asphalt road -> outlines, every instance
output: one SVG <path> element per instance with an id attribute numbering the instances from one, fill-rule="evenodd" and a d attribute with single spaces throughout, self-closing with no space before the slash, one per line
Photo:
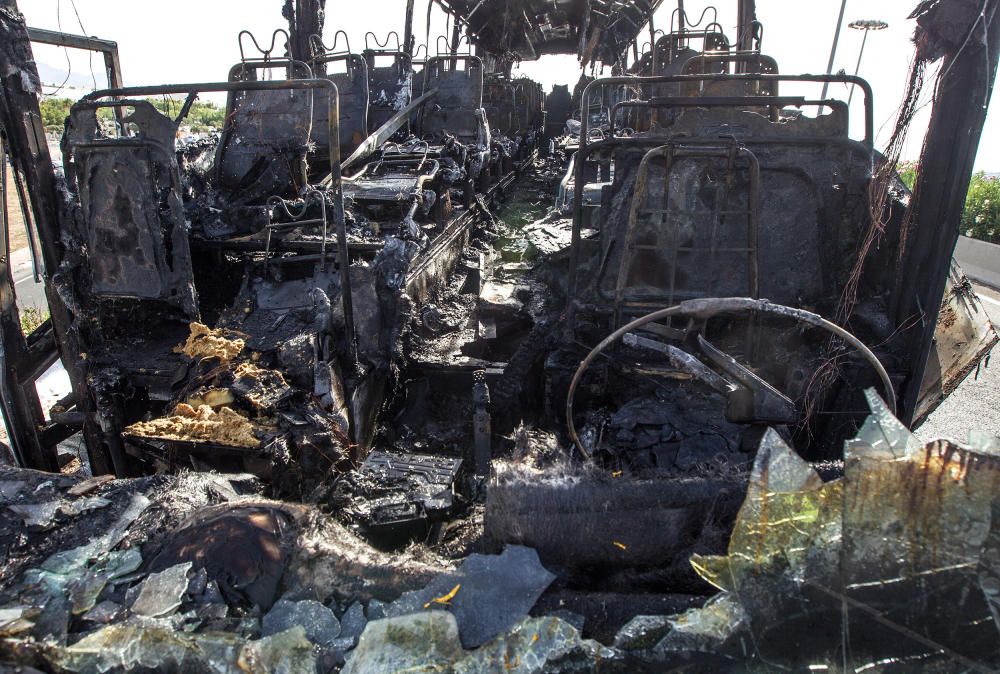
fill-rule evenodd
<path id="1" fill-rule="evenodd" d="M 969 430 L 981 430 L 1000 437 L 1000 359 L 990 367 L 981 366 L 977 377 L 975 371 L 940 405 L 915 432 L 924 441 L 946 436 L 961 442 L 967 441 Z M 975 289 L 994 326 L 1000 326 L 1000 292 L 976 284 Z M 994 354 L 1000 355 L 1000 347 L 995 347 Z"/>
<path id="2" fill-rule="evenodd" d="M 23 248 L 11 253 L 12 276 L 14 281 L 18 307 L 22 309 L 30 306 L 47 313 L 47 304 L 43 284 L 34 282 L 30 252 L 28 248 Z"/>

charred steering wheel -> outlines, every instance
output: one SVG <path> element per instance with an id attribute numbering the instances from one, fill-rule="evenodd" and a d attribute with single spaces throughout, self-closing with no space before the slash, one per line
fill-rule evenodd
<path id="1" fill-rule="evenodd" d="M 790 400 L 727 354 L 716 348 L 699 334 L 698 346 L 709 360 L 742 386 L 719 374 L 696 357 L 680 348 L 634 334 L 633 331 L 663 319 L 682 316 L 704 321 L 721 314 L 755 312 L 788 318 L 825 330 L 851 345 L 869 362 L 881 381 L 888 407 L 894 414 L 896 403 L 895 393 L 887 372 L 873 352 L 855 336 L 839 326 L 811 312 L 752 298 L 702 298 L 685 301 L 674 306 L 656 311 L 636 319 L 616 330 L 594 347 L 580 363 L 570 383 L 566 404 L 567 428 L 576 449 L 586 461 L 589 457 L 578 436 L 573 419 L 575 392 L 590 364 L 610 345 L 620 339 L 627 344 L 660 352 L 668 357 L 672 365 L 723 393 L 730 394 L 730 411 L 760 420 L 782 423 L 790 421 L 789 415 L 795 412 Z"/>

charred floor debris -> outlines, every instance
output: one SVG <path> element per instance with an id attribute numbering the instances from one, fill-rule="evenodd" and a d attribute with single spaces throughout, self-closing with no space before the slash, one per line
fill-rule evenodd
<path id="1" fill-rule="evenodd" d="M 351 46 L 341 31 L 325 45 L 337 12 L 321 0 L 285 0 L 287 29 L 266 39 L 240 34 L 233 68 L 220 81 L 124 88 L 114 42 L 28 29 L 13 0 L 0 0 L 0 126 L 38 238 L 51 320 L 23 336 L 6 251 L 0 259 L 0 397 L 16 465 L 0 467 L 0 669 L 16 671 L 376 672 L 870 670 L 993 671 L 1000 667 L 1000 452 L 993 436 L 919 443 L 910 431 L 987 356 L 998 337 L 951 254 L 1000 50 L 1000 2 L 949 0 L 919 4 L 911 86 L 887 150 L 875 151 L 872 88 L 858 76 L 786 74 L 768 55 L 752 0 L 692 17 L 679 2 L 668 27 L 652 24 L 659 2 L 440 0 L 455 32 L 418 47 L 408 1 L 403 34 Z M 41 130 L 32 40 L 102 52 L 113 88 L 84 96 L 69 112 L 55 169 Z M 943 62 L 914 193 L 894 170 L 929 64 Z M 596 75 L 546 95 L 539 83 L 511 75 L 516 61 L 568 52 Z M 178 146 L 175 135 L 196 97 L 227 95 L 225 126 L 217 137 Z M 33 381 L 58 359 L 69 373 L 73 392 L 43 411 Z M 788 85 L 848 84 L 864 102 L 862 119 L 840 99 L 786 94 Z M 86 451 L 74 472 L 60 471 L 60 442 L 82 437 Z M 174 96 L 178 109 L 167 117 L 149 99 Z"/>

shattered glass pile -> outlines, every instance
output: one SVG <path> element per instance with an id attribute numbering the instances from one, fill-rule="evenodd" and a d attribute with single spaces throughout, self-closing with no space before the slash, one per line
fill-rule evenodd
<path id="1" fill-rule="evenodd" d="M 491 554 L 473 553 L 455 564 L 417 547 L 391 555 L 377 551 L 331 517 L 310 506 L 274 502 L 260 496 L 264 485 L 252 476 L 191 473 L 124 480 L 75 477 L 4 468 L 0 474 L 4 565 L 0 572 L 0 663 L 69 672 L 155 671 L 262 672 L 496 672 L 661 671 L 674 665 L 716 670 L 833 668 L 844 671 L 991 671 L 1000 665 L 1000 459 L 995 440 L 975 436 L 968 447 L 941 440 L 922 446 L 869 391 L 871 415 L 855 439 L 846 442 L 844 476 L 826 483 L 771 430 L 763 438 L 725 557 L 692 555 L 693 568 L 721 591 L 699 607 L 674 615 L 634 615 L 605 643 L 586 637 L 602 631 L 591 617 L 551 608 L 545 597 L 573 592 L 557 568 L 546 568 L 532 548 L 510 545 Z"/>

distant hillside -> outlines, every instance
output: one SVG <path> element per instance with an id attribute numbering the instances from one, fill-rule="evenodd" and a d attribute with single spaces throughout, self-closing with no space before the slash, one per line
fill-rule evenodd
<path id="1" fill-rule="evenodd" d="M 98 68 L 95 61 L 94 78 L 92 78 L 89 70 L 72 72 L 66 82 L 66 87 L 79 88 L 84 88 L 89 90 L 94 88 L 94 79 L 96 77 L 98 87 L 104 87 L 106 78 L 103 72 L 103 66 Z M 65 67 L 54 67 L 44 63 L 36 62 L 37 67 L 42 84 L 58 86 L 66 80 L 67 74 Z"/>

